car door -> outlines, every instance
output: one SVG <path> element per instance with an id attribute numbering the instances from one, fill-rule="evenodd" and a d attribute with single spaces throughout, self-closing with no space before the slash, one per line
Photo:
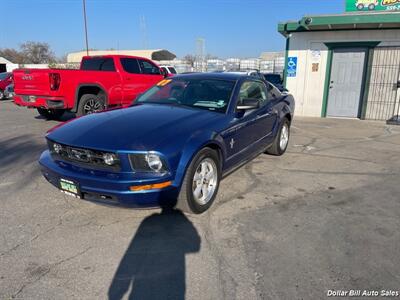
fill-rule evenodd
<path id="1" fill-rule="evenodd" d="M 142 59 L 138 59 L 138 61 L 141 71 L 142 77 L 143 89 L 146 90 L 154 85 L 160 81 L 164 79 L 164 77 L 161 73 L 159 67 L 154 64 L 149 60 Z"/>
<path id="2" fill-rule="evenodd" d="M 266 88 L 264 83 L 256 79 L 252 80 L 249 79 L 243 82 L 240 87 L 236 102 L 236 108 L 246 98 L 257 99 L 259 102 L 259 108 L 243 111 L 236 111 L 236 116 L 232 123 L 232 125 L 224 137 L 225 143 L 226 143 L 228 159 L 232 165 L 238 163 L 253 153 L 257 149 L 259 148 L 259 143 L 266 134 L 262 126 L 270 122 L 270 116 L 266 105 L 268 100 Z"/>
<path id="3" fill-rule="evenodd" d="M 266 95 L 266 99 L 264 101 L 264 95 L 262 98 L 262 102 L 258 111 L 255 123 L 255 133 L 257 136 L 256 140 L 259 142 L 261 147 L 267 146 L 267 145 L 272 143 L 273 139 L 273 135 L 272 132 L 276 123 L 278 119 L 278 112 L 275 105 L 279 102 L 281 94 L 277 88 L 272 85 L 268 83 L 262 82 L 262 93 Z"/>
<path id="4" fill-rule="evenodd" d="M 130 104 L 136 98 L 138 94 L 142 93 L 144 90 L 146 85 L 140 69 L 138 61 L 136 58 L 126 57 L 121 57 L 120 61 L 122 69 L 123 92 L 123 105 Z"/>

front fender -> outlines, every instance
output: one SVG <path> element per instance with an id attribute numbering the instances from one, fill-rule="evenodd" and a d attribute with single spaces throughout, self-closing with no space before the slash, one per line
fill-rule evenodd
<path id="1" fill-rule="evenodd" d="M 222 137 L 218 134 L 214 132 L 195 132 L 186 143 L 183 148 L 181 157 L 176 171 L 175 182 L 176 186 L 180 187 L 182 183 L 187 170 L 192 160 L 197 153 L 203 148 L 209 146 L 213 148 L 217 147 L 220 151 L 219 155 L 221 159 L 220 163 L 222 167 L 225 160 L 227 151 Z"/>

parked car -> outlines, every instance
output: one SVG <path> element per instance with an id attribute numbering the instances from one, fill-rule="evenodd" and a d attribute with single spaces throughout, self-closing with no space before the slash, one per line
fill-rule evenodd
<path id="1" fill-rule="evenodd" d="M 120 204 L 147 207 L 173 205 L 186 212 L 198 214 L 207 210 L 215 200 L 221 178 L 264 151 L 273 155 L 283 155 L 287 149 L 294 109 L 294 98 L 288 94 L 282 94 L 275 88 L 268 90 L 265 82 L 252 76 L 226 73 L 196 73 L 198 74 L 179 75 L 163 80 L 140 96 L 130 108 L 107 111 L 76 119 L 62 125 L 47 134 L 48 150 L 43 152 L 39 160 L 44 177 L 52 184 L 64 192 L 75 197 L 114 204 Z"/>
<path id="2" fill-rule="evenodd" d="M 10 72 L 2 72 L 4 73 L 0 73 L 0 100 L 4 99 L 5 98 L 4 93 L 5 90 L 7 86 L 8 86 L 13 83 L 12 73 Z"/>
<path id="3" fill-rule="evenodd" d="M 263 75 L 265 80 L 271 83 L 276 87 L 282 92 L 286 92 L 288 90 L 284 87 L 283 83 L 283 81 L 280 73 L 264 73 Z"/>
<path id="4" fill-rule="evenodd" d="M 170 77 L 176 75 L 177 73 L 176 69 L 172 66 L 162 65 L 160 65 L 160 69 L 168 76 L 166 77 Z"/>
<path id="5" fill-rule="evenodd" d="M 5 99 L 9 99 L 13 98 L 14 94 L 14 84 L 11 84 L 7 86 L 4 91 L 4 97 Z"/>
<path id="6" fill-rule="evenodd" d="M 260 71 L 255 69 L 253 70 L 231 70 L 223 71 L 227 73 L 239 74 L 244 75 L 251 76 L 264 80 L 264 78 L 263 74 L 259 72 Z"/>
<path id="7" fill-rule="evenodd" d="M 107 108 L 127 106 L 140 94 L 164 78 L 158 66 L 150 60 L 140 57 L 113 55 L 83 57 L 79 70 L 39 69 L 18 69 L 13 72 L 14 76 L 15 92 L 14 100 L 17 105 L 36 108 L 41 115 L 48 119 L 57 119 L 67 110 L 75 112 L 79 116 L 85 115 L 103 110 Z"/>

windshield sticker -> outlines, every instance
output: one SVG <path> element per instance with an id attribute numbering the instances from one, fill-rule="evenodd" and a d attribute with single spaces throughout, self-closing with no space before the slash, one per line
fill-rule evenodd
<path id="1" fill-rule="evenodd" d="M 171 79 L 165 79 L 163 80 L 158 83 L 157 82 L 157 86 L 161 86 L 162 87 L 166 85 L 172 81 Z"/>

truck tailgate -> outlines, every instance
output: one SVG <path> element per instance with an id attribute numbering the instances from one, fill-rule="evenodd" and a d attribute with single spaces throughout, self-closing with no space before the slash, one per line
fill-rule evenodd
<path id="1" fill-rule="evenodd" d="M 50 91 L 49 76 L 50 70 L 46 69 L 17 69 L 19 70 L 14 70 L 13 74 L 14 82 L 14 89 L 16 94 L 23 95 L 48 95 Z"/>

